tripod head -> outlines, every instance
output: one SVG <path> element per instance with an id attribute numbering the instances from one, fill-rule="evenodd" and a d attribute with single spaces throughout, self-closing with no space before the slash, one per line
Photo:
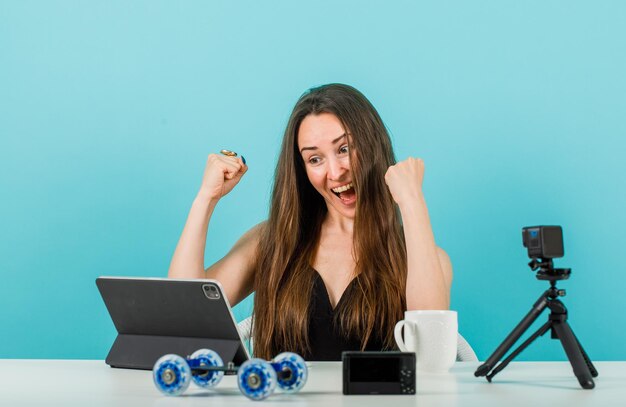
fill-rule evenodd
<path id="1" fill-rule="evenodd" d="M 554 268 L 553 261 L 551 258 L 546 259 L 544 258 L 532 258 L 528 264 L 530 268 L 534 271 L 539 270 L 536 275 L 536 279 L 550 281 L 554 287 L 554 283 L 559 280 L 564 280 L 569 278 L 571 273 L 571 268 Z"/>

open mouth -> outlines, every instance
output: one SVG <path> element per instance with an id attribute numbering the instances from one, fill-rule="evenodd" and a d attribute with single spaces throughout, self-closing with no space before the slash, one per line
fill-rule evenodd
<path id="1" fill-rule="evenodd" d="M 356 192 L 354 188 L 353 183 L 349 183 L 347 184 L 336 188 L 332 188 L 331 191 L 345 204 L 353 204 L 356 199 Z"/>

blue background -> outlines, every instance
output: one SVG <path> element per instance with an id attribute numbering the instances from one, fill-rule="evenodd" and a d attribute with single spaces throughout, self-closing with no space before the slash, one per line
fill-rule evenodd
<path id="1" fill-rule="evenodd" d="M 427 169 L 424 187 L 438 244 L 447 250 L 455 267 L 452 308 L 459 311 L 460 329 L 482 359 L 488 356 L 549 285 L 534 278 L 521 242 L 521 227 L 538 224 L 564 225 L 566 257 L 555 264 L 573 268 L 572 279 L 559 285 L 566 290 L 571 324 L 593 360 L 626 359 L 624 259 L 626 194 L 623 181 L 626 126 L 626 3 L 619 1 L 400 1 L 394 2 L 122 1 L 0 1 L 0 327 L 0 358 L 104 358 L 116 334 L 93 281 L 99 275 L 164 276 L 192 201 L 199 186 L 207 154 L 226 147 L 244 154 L 251 169 L 237 188 L 220 203 L 210 224 L 206 265 L 221 258 L 242 233 L 265 218 L 279 143 L 291 108 L 305 88 L 330 82 L 346 82 L 362 90 L 378 109 L 391 132 L 399 160 L 414 155 L 425 159 Z M 518 358 L 524 360 L 565 360 L 559 344 L 544 336 Z M 250 300 L 235 309 L 239 320 L 251 312 Z"/>

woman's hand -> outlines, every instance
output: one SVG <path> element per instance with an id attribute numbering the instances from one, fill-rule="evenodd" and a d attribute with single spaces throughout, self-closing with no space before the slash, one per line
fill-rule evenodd
<path id="1" fill-rule="evenodd" d="M 406 203 L 413 202 L 422 196 L 422 186 L 424 174 L 424 163 L 422 159 L 411 157 L 390 167 L 389 167 L 385 175 L 385 180 L 395 202 L 399 205 Z"/>
<path id="2" fill-rule="evenodd" d="M 204 199 L 211 201 L 217 201 L 231 191 L 247 171 L 248 167 L 240 157 L 233 157 L 216 154 L 210 154 L 207 159 L 207 163 L 205 169 L 201 187 L 198 195 Z"/>

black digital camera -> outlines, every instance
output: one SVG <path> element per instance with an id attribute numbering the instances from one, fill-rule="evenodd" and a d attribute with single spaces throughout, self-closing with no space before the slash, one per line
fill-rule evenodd
<path id="1" fill-rule="evenodd" d="M 523 244 L 528 250 L 528 257 L 535 259 L 546 259 L 559 258 L 564 256 L 563 236 L 561 226 L 534 226 L 530 227 L 524 227 L 522 230 Z"/>
<path id="2" fill-rule="evenodd" d="M 342 353 L 343 371 L 343 395 L 358 394 L 399 394 L 410 395 L 415 394 L 416 380 L 416 356 L 414 352 L 401 352 L 391 351 L 387 352 L 357 351 L 346 351 Z"/>

